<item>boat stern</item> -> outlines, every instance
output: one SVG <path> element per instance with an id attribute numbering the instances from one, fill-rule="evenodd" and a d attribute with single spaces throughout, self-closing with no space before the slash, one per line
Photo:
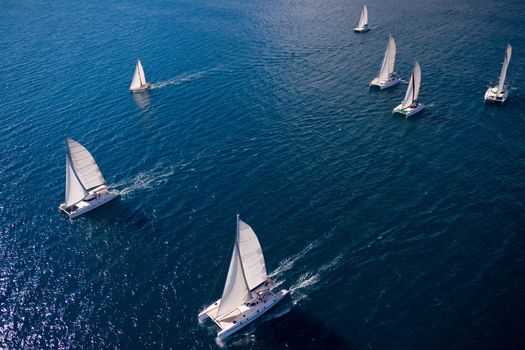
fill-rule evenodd
<path id="1" fill-rule="evenodd" d="M 386 81 L 382 80 L 379 80 L 377 77 L 373 79 L 369 84 L 370 87 L 376 87 L 382 90 L 398 84 L 400 81 L 401 80 L 397 78 L 393 78 L 391 79 Z"/>
<path id="2" fill-rule="evenodd" d="M 354 27 L 354 32 L 359 33 L 364 33 L 369 31 L 371 29 L 368 27 L 356 27 L 355 29 Z"/>
<path id="3" fill-rule="evenodd" d="M 420 112 L 425 109 L 425 105 L 421 103 L 419 103 L 414 107 L 408 107 L 403 109 L 401 104 L 394 108 L 392 113 L 395 114 L 401 114 L 405 116 L 405 118 L 407 118 Z"/>
<path id="4" fill-rule="evenodd" d="M 130 91 L 133 92 L 143 92 L 151 88 L 151 84 L 147 83 L 148 84 L 141 85 L 140 87 L 133 89 L 130 88 Z"/>
<path id="5" fill-rule="evenodd" d="M 498 95 L 497 92 L 497 87 L 493 87 L 495 88 L 488 88 L 485 93 L 484 98 L 485 102 L 504 103 L 508 96 L 508 89 L 505 87 L 503 91 Z"/>
<path id="6" fill-rule="evenodd" d="M 204 309 L 198 314 L 198 318 L 199 322 L 203 322 L 206 318 L 209 318 L 215 321 L 220 303 L 220 299 L 214 303 L 210 305 Z"/>

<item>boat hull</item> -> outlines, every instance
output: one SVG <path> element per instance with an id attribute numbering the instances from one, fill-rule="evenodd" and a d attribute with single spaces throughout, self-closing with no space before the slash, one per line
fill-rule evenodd
<path id="1" fill-rule="evenodd" d="M 376 87 L 382 90 L 397 85 L 400 81 L 400 79 L 396 78 L 385 81 L 381 80 L 380 81 L 377 77 L 373 79 L 369 84 L 370 87 Z"/>
<path id="2" fill-rule="evenodd" d="M 109 192 L 96 196 L 91 200 L 87 201 L 83 200 L 75 205 L 74 208 L 67 208 L 64 203 L 59 206 L 59 209 L 67 215 L 72 219 L 91 211 L 116 198 L 119 194 L 115 192 L 107 191 Z"/>
<path id="3" fill-rule="evenodd" d="M 356 27 L 355 29 L 354 27 L 354 32 L 359 33 L 365 33 L 369 31 L 371 29 L 368 27 Z"/>
<path id="4" fill-rule="evenodd" d="M 394 108 L 392 113 L 395 114 L 399 114 L 404 115 L 406 119 L 407 118 L 416 114 L 420 112 L 425 109 L 425 105 L 418 102 L 417 106 L 413 107 L 408 107 L 404 109 L 402 108 L 402 104 L 400 104 L 396 107 Z"/>
<path id="5" fill-rule="evenodd" d="M 508 89 L 505 87 L 503 91 L 499 94 L 497 94 L 497 87 L 493 87 L 495 88 L 488 88 L 484 96 L 484 98 L 485 102 L 502 103 L 504 103 L 508 97 Z"/>
<path id="6" fill-rule="evenodd" d="M 147 90 L 151 88 L 151 84 L 144 84 L 137 88 L 130 89 L 131 92 L 142 92 Z"/>
<path id="7" fill-rule="evenodd" d="M 217 319 L 217 312 L 221 301 L 220 299 L 199 313 L 198 318 L 200 322 L 204 321 L 208 316 L 221 329 L 217 334 L 218 339 L 222 341 L 253 322 L 281 301 L 285 296 L 289 294 L 288 290 L 283 289 L 276 293 L 269 292 L 264 293 L 262 297 L 253 299 L 242 305 L 228 314 Z"/>

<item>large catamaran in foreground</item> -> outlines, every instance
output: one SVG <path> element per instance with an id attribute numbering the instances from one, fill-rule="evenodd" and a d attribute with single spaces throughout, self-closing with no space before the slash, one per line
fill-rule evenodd
<path id="1" fill-rule="evenodd" d="M 512 52 L 512 48 L 510 44 L 508 44 L 506 50 L 501 72 L 498 84 L 496 87 L 492 87 L 487 90 L 484 97 L 485 101 L 494 102 L 498 102 L 503 103 L 507 98 L 509 93 L 508 89 L 505 85 L 506 75 L 508 66 L 510 62 Z"/>
<path id="2" fill-rule="evenodd" d="M 408 117 L 420 112 L 425 109 L 425 104 L 419 103 L 418 99 L 421 82 L 421 69 L 419 63 L 416 61 L 413 69 L 408 87 L 404 98 L 402 102 L 397 106 L 393 110 L 393 114 L 398 113 L 403 115 L 408 118 Z"/>
<path id="3" fill-rule="evenodd" d="M 67 154 L 66 159 L 66 178 L 65 203 L 60 204 L 59 209 L 65 213 L 71 218 L 74 218 L 98 207 L 118 196 L 116 192 L 109 191 L 108 187 L 94 159 L 87 149 L 75 140 L 66 137 Z"/>
<path id="4" fill-rule="evenodd" d="M 263 253 L 257 237 L 251 227 L 239 219 L 237 214 L 237 230 L 235 244 L 233 250 L 228 273 L 221 299 L 218 300 L 198 314 L 198 320 L 202 321 L 209 317 L 220 329 L 218 336 L 219 340 L 223 340 L 252 322 L 275 305 L 287 295 L 288 291 L 283 289 L 274 294 L 272 290 L 275 284 L 267 275 Z"/>

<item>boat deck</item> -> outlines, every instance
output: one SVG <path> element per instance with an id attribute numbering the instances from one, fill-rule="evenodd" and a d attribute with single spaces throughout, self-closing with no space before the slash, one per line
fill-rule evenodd
<path id="1" fill-rule="evenodd" d="M 221 330 L 218 335 L 221 339 L 235 332 L 250 323 L 263 314 L 280 301 L 289 292 L 283 289 L 276 293 L 273 292 L 267 289 L 267 287 L 262 286 L 252 291 L 253 298 L 249 301 L 239 306 L 228 314 L 219 318 L 217 316 L 218 309 L 220 305 L 220 299 L 201 312 L 198 319 L 202 320 L 208 316 Z"/>

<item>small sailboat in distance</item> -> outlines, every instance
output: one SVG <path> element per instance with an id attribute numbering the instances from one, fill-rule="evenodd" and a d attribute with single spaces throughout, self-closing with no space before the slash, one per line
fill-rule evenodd
<path id="1" fill-rule="evenodd" d="M 403 114 L 406 118 L 422 111 L 426 106 L 418 102 L 418 98 L 421 82 L 421 69 L 419 63 L 416 61 L 414 66 L 412 72 L 409 84 L 404 98 L 402 102 L 398 106 L 394 108 L 393 113 Z"/>
<path id="2" fill-rule="evenodd" d="M 134 73 L 132 81 L 129 89 L 133 92 L 138 92 L 146 90 L 151 87 L 151 85 L 147 83 L 145 75 L 140 59 L 137 59 L 136 67 Z"/>
<path id="3" fill-rule="evenodd" d="M 511 57 L 512 52 L 512 48 L 510 44 L 508 44 L 506 50 L 501 72 L 500 75 L 499 81 L 497 86 L 489 88 L 486 92 L 484 97 L 485 101 L 494 102 L 498 102 L 503 103 L 507 98 L 509 93 L 508 89 L 505 85 L 507 70 Z"/>
<path id="4" fill-rule="evenodd" d="M 71 218 L 74 218 L 92 210 L 117 197 L 118 194 L 109 190 L 104 178 L 93 157 L 85 147 L 76 141 L 70 138 L 66 138 L 67 153 L 66 158 L 66 177 L 65 202 L 60 205 L 59 209 L 65 213 Z"/>
<path id="5" fill-rule="evenodd" d="M 217 336 L 221 341 L 252 322 L 282 300 L 289 292 L 283 289 L 276 293 L 272 291 L 275 284 L 267 275 L 263 253 L 259 241 L 252 228 L 240 219 L 237 214 L 237 231 L 231 259 L 222 297 L 199 313 L 198 318 L 201 322 L 209 317 L 220 329 Z"/>
<path id="6" fill-rule="evenodd" d="M 363 33 L 369 31 L 370 29 L 368 26 L 368 12 L 367 7 L 365 4 L 361 13 L 360 19 L 357 27 L 355 29 L 354 27 L 354 32 Z"/>
<path id="7" fill-rule="evenodd" d="M 374 78 L 369 84 L 370 87 L 378 87 L 382 90 L 395 85 L 399 83 L 400 80 L 394 70 L 395 64 L 396 49 L 396 45 L 394 39 L 390 34 L 388 41 L 387 46 L 382 64 L 381 69 L 377 77 Z"/>

